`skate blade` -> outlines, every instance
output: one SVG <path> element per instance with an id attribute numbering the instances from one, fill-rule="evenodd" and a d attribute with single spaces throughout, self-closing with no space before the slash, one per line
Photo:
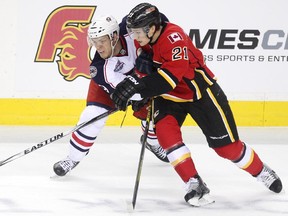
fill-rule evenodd
<path id="1" fill-rule="evenodd" d="M 188 201 L 188 202 L 191 206 L 198 207 L 204 206 L 214 203 L 215 201 L 209 194 L 205 194 L 202 198 L 199 199 L 196 197 L 189 200 Z"/>
<path id="2" fill-rule="evenodd" d="M 50 176 L 50 180 L 51 178 L 53 180 L 62 178 L 64 176 L 58 176 L 57 174 L 53 174 Z"/>
<path id="3" fill-rule="evenodd" d="M 50 179 L 64 179 L 62 178 L 66 177 L 70 175 L 70 171 L 68 172 L 63 176 L 60 176 L 55 173 L 54 173 L 50 175 Z"/>

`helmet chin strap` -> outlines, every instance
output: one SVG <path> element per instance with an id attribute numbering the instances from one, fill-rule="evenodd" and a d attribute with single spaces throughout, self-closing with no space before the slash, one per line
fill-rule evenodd
<path id="1" fill-rule="evenodd" d="M 151 41 L 154 35 L 154 33 L 150 38 L 147 34 L 147 38 L 149 39 L 149 42 L 147 43 L 151 44 Z"/>
<path id="2" fill-rule="evenodd" d="M 113 38 L 111 41 L 111 48 L 112 48 L 110 57 L 109 58 L 113 57 L 115 46 L 116 46 L 119 39 L 119 36 L 115 42 L 115 45 L 113 45 Z"/>
<path id="3" fill-rule="evenodd" d="M 151 45 L 153 43 L 151 41 L 154 36 L 156 32 L 155 30 L 151 37 L 148 36 L 149 30 L 146 34 L 146 35 L 149 40 L 149 44 Z"/>

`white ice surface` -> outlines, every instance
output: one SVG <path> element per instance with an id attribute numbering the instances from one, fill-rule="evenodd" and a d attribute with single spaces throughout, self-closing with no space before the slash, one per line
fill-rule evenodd
<path id="1" fill-rule="evenodd" d="M 175 215 L 184 216 L 188 215 L 201 216 L 277 216 L 288 215 L 288 197 L 285 190 L 288 186 L 288 128 L 279 127 L 271 128 L 238 128 L 242 140 L 251 145 L 268 165 L 273 168 L 282 179 L 284 191 L 279 194 L 272 193 L 254 178 L 238 168 L 230 162 L 219 157 L 208 147 L 203 136 L 197 127 L 183 127 L 183 136 L 190 149 L 198 170 L 200 174 L 209 187 L 216 202 L 206 207 L 194 208 L 187 205 L 183 198 L 185 194 L 182 182 L 170 165 L 160 162 L 151 152 L 146 151 L 139 188 L 136 207 L 132 214 L 127 209 L 132 198 L 141 145 L 139 145 L 140 129 L 136 127 L 105 127 L 87 157 L 68 176 L 61 178 L 50 178 L 53 174 L 52 165 L 66 156 L 69 136 L 48 145 L 0 167 L 0 216 L 20 215 L 25 216 L 68 216 L 77 215 L 89 216 L 120 215 L 166 216 Z M 8 127 L 0 126 L 0 160 L 3 160 L 57 134 L 71 129 L 71 127 Z"/>

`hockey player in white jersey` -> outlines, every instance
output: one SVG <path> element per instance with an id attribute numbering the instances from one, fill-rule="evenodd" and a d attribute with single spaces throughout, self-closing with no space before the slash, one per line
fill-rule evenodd
<path id="1" fill-rule="evenodd" d="M 129 75 L 135 71 L 135 61 L 140 51 L 141 48 L 136 48 L 134 43 L 127 33 L 126 26 L 126 20 L 119 25 L 113 16 L 108 15 L 97 18 L 89 26 L 87 39 L 89 44 L 97 49 L 96 50 L 95 55 L 90 66 L 90 71 L 91 79 L 88 91 L 86 108 L 82 112 L 78 124 L 80 124 L 111 109 L 116 108 L 110 97 L 118 83 L 119 83 L 128 75 Z M 68 156 L 64 159 L 54 164 L 54 172 L 59 176 L 63 176 L 77 166 L 82 159 L 86 156 L 93 145 L 102 128 L 104 127 L 107 117 L 87 126 L 77 131 L 73 132 L 70 139 Z M 153 152 L 161 161 L 168 162 L 166 153 L 159 144 L 153 129 L 151 129 L 147 138 L 146 148 Z M 137 118 L 142 111 L 134 112 Z M 142 121 L 142 128 L 145 127 L 145 121 Z M 139 100 L 142 98 L 137 96 L 133 99 Z M 138 108 L 136 102 L 134 107 Z M 140 57 L 137 61 L 141 61 Z"/>

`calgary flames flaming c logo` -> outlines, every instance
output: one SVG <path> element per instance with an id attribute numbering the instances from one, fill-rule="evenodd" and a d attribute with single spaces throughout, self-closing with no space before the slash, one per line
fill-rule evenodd
<path id="1" fill-rule="evenodd" d="M 89 67 L 91 61 L 90 54 L 90 49 L 87 43 L 87 34 L 88 24 L 90 23 L 97 6 L 64 6 L 54 10 L 48 17 L 45 23 L 35 58 L 35 62 L 54 62 L 57 54 L 60 60 L 56 60 L 60 74 L 63 76 L 66 81 L 72 81 L 79 76 L 82 76 L 86 78 L 90 78 Z"/>

